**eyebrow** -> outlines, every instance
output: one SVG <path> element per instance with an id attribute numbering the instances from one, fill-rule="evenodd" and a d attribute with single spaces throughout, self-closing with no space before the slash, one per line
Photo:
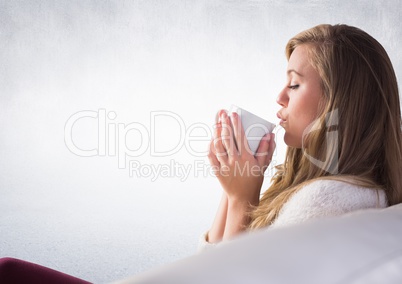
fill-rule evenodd
<path id="1" fill-rule="evenodd" d="M 287 69 L 287 73 L 288 75 L 293 72 L 294 74 L 295 72 L 298 76 L 303 77 L 303 75 L 295 70 L 293 69 L 289 69 L 288 71 Z"/>

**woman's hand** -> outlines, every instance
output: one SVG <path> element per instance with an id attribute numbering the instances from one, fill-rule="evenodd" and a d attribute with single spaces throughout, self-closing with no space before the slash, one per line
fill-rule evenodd
<path id="1" fill-rule="evenodd" d="M 232 113 L 230 118 L 224 110 L 218 112 L 219 118 L 217 122 L 214 134 L 214 138 L 211 142 L 208 158 L 220 183 L 227 195 L 229 201 L 247 203 L 254 205 L 258 205 L 259 197 L 264 177 L 264 173 L 270 163 L 275 147 L 274 134 L 266 134 L 261 140 L 257 151 L 255 155 L 250 150 L 241 121 L 237 113 Z"/>
<path id="2" fill-rule="evenodd" d="M 224 190 L 224 193 L 215 219 L 206 239 L 211 242 L 217 242 L 223 239 L 229 239 L 236 235 L 247 227 L 250 221 L 249 215 L 250 207 L 258 205 L 259 201 L 259 196 L 264 176 L 264 172 L 270 163 L 275 148 L 274 135 L 270 134 L 265 135 L 260 142 L 259 146 L 254 156 L 250 149 L 241 122 L 237 113 L 232 113 L 232 122 L 224 109 L 218 113 L 218 117 L 213 139 L 210 144 L 209 159 L 214 171 Z"/>

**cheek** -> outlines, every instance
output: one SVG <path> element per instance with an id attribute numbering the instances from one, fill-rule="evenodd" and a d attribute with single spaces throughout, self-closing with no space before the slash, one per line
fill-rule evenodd
<path id="1" fill-rule="evenodd" d="M 317 105 L 310 101 L 303 99 L 301 95 L 299 100 L 295 100 L 289 109 L 289 124 L 284 137 L 285 143 L 289 146 L 300 148 L 302 144 L 302 140 L 303 134 L 307 127 L 315 120 L 316 116 L 317 109 Z"/>
<path id="2" fill-rule="evenodd" d="M 307 100 L 303 99 L 303 96 L 298 97 L 293 103 L 289 112 L 292 128 L 297 131 L 297 132 L 302 133 L 307 126 L 314 120 L 316 113 L 316 108 Z"/>
<path id="3" fill-rule="evenodd" d="M 307 92 L 300 94 L 295 100 L 293 106 L 293 110 L 292 112 L 297 124 L 306 127 L 316 118 L 318 109 L 319 97 L 315 91 Z"/>
<path id="4" fill-rule="evenodd" d="M 295 122 L 296 124 L 298 129 L 302 132 L 314 121 L 316 117 L 316 113 L 314 112 L 303 112 L 298 118 L 297 117 Z"/>
<path id="5" fill-rule="evenodd" d="M 294 119 L 292 124 L 291 127 L 289 135 L 292 139 L 294 144 L 297 144 L 297 147 L 301 146 L 303 138 L 303 134 L 306 128 L 307 128 L 311 121 L 308 117 L 299 117 L 295 119 Z"/>

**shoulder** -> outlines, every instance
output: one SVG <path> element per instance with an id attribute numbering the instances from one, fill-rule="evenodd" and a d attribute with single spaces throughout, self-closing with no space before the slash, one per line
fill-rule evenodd
<path id="1" fill-rule="evenodd" d="M 386 196 L 384 191 L 353 185 L 349 183 L 341 181 L 321 179 L 312 182 L 303 187 L 299 190 L 285 203 L 280 212 L 277 219 L 274 223 L 275 226 L 302 222 L 311 219 L 341 215 L 350 212 L 362 209 L 375 208 L 383 208 L 387 206 Z"/>
<path id="2" fill-rule="evenodd" d="M 336 206 L 340 206 L 345 209 L 351 206 L 354 207 L 386 207 L 386 199 L 384 190 L 379 190 L 353 185 L 347 182 L 321 179 L 312 182 L 303 187 L 290 198 L 289 203 L 297 203 L 302 202 L 306 205 L 327 205 L 336 204 Z"/>

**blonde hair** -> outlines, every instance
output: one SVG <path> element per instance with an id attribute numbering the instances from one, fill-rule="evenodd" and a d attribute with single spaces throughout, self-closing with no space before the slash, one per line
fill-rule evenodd
<path id="1" fill-rule="evenodd" d="M 286 47 L 286 55 L 288 60 L 297 46 L 309 45 L 309 60 L 320 76 L 323 95 L 321 107 L 314 125 L 315 130 L 305 134 L 303 141 L 308 149 L 300 149 L 288 147 L 284 164 L 278 166 L 270 187 L 262 195 L 259 206 L 252 211 L 250 228 L 257 228 L 269 225 L 275 220 L 286 201 L 303 186 L 316 179 L 335 179 L 366 187 L 385 190 L 389 205 L 402 202 L 402 150 L 401 115 L 397 81 L 391 62 L 385 50 L 378 41 L 360 29 L 345 25 L 320 25 L 302 32 L 290 39 Z M 337 130 L 337 139 L 333 141 L 326 139 L 328 133 Z M 323 163 L 319 167 L 305 153 Z M 337 126 L 327 124 L 331 121 L 337 120 Z"/>

